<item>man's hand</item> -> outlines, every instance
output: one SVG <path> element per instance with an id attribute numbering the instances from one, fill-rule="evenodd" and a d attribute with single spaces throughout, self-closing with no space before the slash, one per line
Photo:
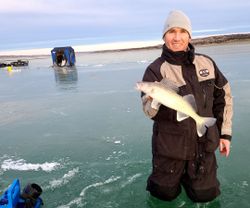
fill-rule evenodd
<path id="1" fill-rule="evenodd" d="M 220 138 L 222 139 L 220 139 L 219 150 L 221 155 L 224 156 L 228 157 L 230 152 L 230 144 L 231 142 L 229 140 L 225 139 Z"/>

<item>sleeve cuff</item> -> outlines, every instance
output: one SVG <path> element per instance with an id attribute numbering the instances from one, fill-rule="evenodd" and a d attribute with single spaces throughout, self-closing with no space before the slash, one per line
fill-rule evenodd
<path id="1" fill-rule="evenodd" d="M 222 134 L 220 138 L 225 139 L 231 141 L 232 140 L 232 136 L 230 135 L 228 135 L 224 134 L 223 136 Z"/>

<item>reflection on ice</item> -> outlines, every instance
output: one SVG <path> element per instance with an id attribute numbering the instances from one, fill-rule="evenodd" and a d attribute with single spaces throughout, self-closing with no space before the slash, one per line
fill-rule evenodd
<path id="1" fill-rule="evenodd" d="M 76 67 L 54 67 L 55 80 L 57 84 L 58 84 L 62 87 L 61 88 L 66 90 L 69 89 L 75 89 L 77 87 L 78 75 Z"/>

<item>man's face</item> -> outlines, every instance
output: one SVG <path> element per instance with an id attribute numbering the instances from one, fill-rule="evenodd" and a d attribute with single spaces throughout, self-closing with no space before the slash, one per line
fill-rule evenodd
<path id="1" fill-rule="evenodd" d="M 189 33 L 184 29 L 176 27 L 175 28 L 171 28 L 165 35 L 163 39 L 164 39 L 165 45 L 171 50 L 175 52 L 180 51 L 185 51 L 187 50 L 190 39 Z"/>

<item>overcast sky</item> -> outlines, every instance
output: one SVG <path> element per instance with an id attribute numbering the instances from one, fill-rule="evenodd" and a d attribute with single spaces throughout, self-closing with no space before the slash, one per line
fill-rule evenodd
<path id="1" fill-rule="evenodd" d="M 0 48 L 9 44 L 15 44 L 26 43 L 61 40 L 61 41 L 82 39 L 83 42 L 93 41 L 97 38 L 101 41 L 137 40 L 156 39 L 161 36 L 161 32 L 166 17 L 169 11 L 173 9 L 179 9 L 184 11 L 190 18 L 192 22 L 194 31 L 207 30 L 217 30 L 226 27 L 230 27 L 234 28 L 236 32 L 242 28 L 247 28 L 250 24 L 250 0 L 188 0 L 110 0 L 0 0 L 0 31 L 1 35 L 0 44 Z"/>

